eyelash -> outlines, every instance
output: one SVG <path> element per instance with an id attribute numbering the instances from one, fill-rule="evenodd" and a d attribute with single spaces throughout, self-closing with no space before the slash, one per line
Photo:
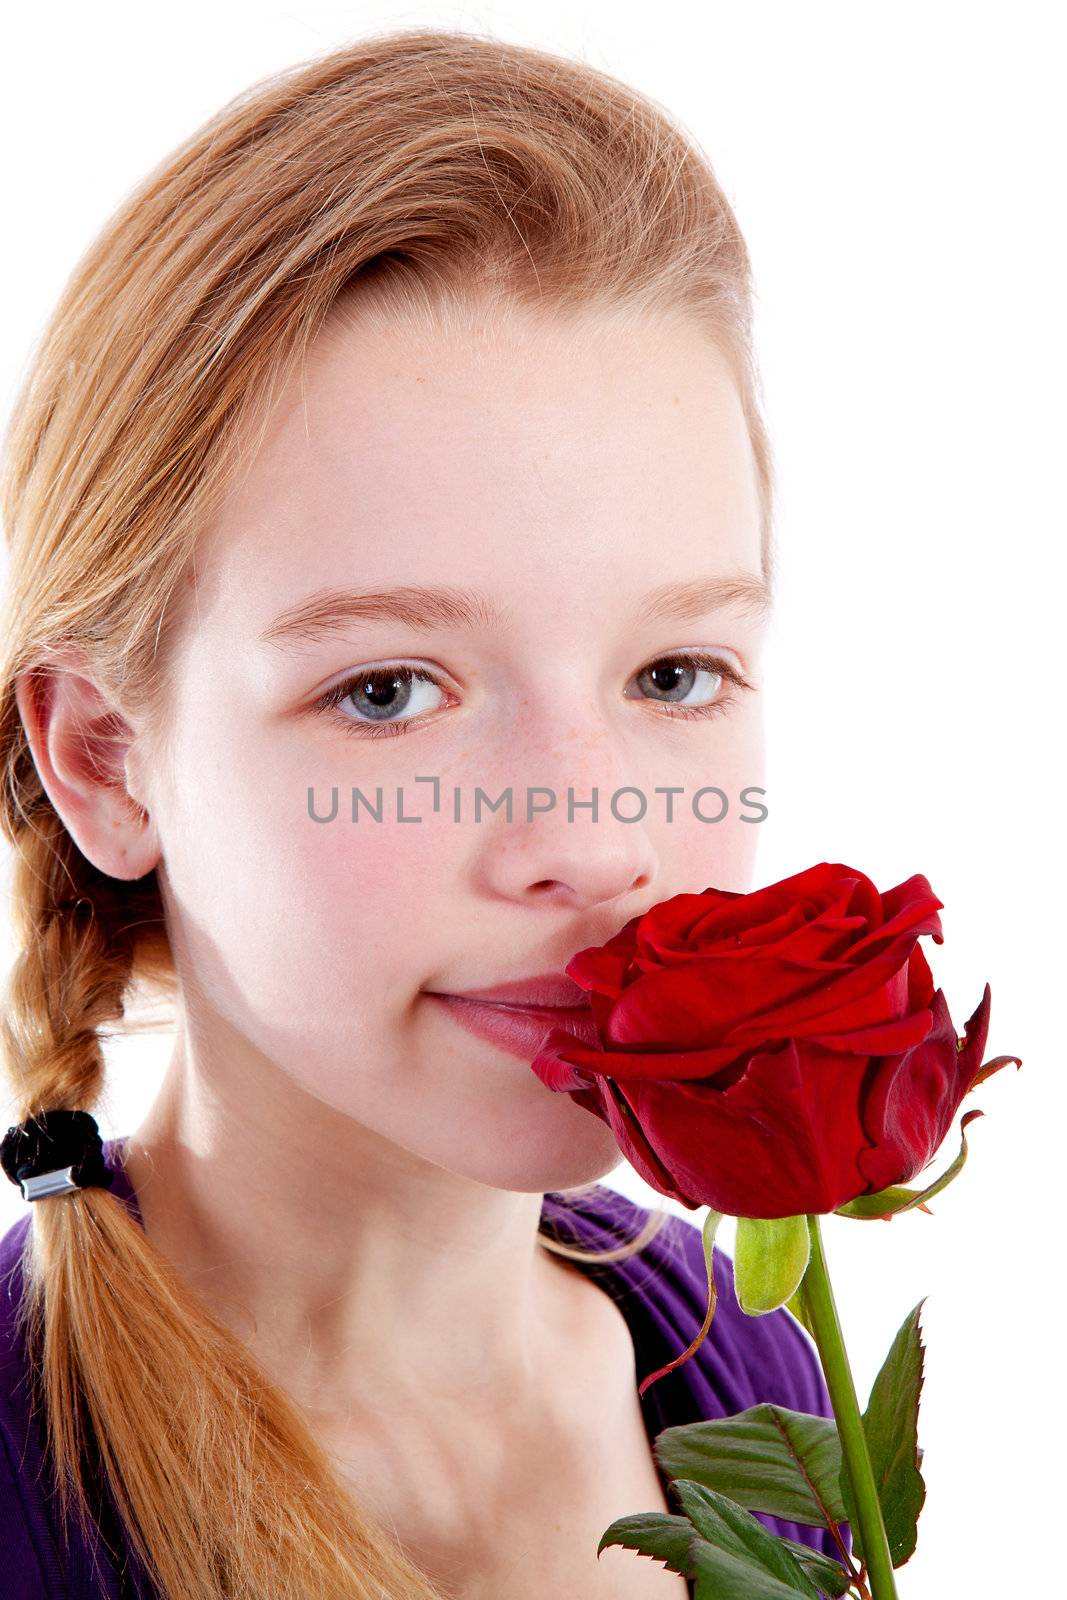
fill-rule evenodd
<path id="1" fill-rule="evenodd" d="M 654 658 L 634 676 L 639 676 L 652 667 L 664 665 L 702 668 L 722 677 L 731 685 L 720 698 L 702 707 L 684 707 L 667 702 L 645 701 L 670 718 L 702 720 L 724 713 L 736 703 L 739 691 L 753 689 L 753 685 L 725 659 L 706 653 L 685 651 Z M 315 702 L 315 709 L 324 713 L 336 711 L 342 701 L 356 688 L 389 666 L 402 681 L 424 680 L 447 692 L 446 687 L 431 672 L 384 663 L 382 668 L 364 669 L 336 684 Z M 429 720 L 437 713 L 389 722 L 358 721 L 336 712 L 344 730 L 361 738 L 395 737 L 405 734 Z"/>

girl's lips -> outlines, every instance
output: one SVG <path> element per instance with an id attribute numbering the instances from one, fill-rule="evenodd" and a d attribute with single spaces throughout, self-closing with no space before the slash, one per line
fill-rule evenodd
<path id="1" fill-rule="evenodd" d="M 551 970 L 540 974 L 488 987 L 472 987 L 457 991 L 443 991 L 458 998 L 511 1005 L 527 1009 L 552 1009 L 589 1008 L 589 995 L 565 972 Z"/>
<path id="2" fill-rule="evenodd" d="M 529 1062 L 537 1055 L 544 1040 L 553 1029 L 558 1028 L 571 1033 L 588 1047 L 597 1048 L 599 1038 L 589 1006 L 553 1007 L 518 1006 L 472 1000 L 464 997 L 427 991 L 427 997 L 450 1013 L 453 1019 L 475 1036 L 494 1044 L 511 1054 Z"/>

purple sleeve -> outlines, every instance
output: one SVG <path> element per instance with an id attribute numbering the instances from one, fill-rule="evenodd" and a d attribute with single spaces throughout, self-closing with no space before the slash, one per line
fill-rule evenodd
<path id="1" fill-rule="evenodd" d="M 22 1217 L 0 1239 L 0 1592 L 6 1600 L 71 1600 L 71 1590 L 49 1522 L 39 1480 L 43 1463 L 30 1420 L 27 1390 L 28 1376 L 21 1341 L 17 1334 L 15 1318 L 22 1288 L 21 1262 L 29 1225 L 29 1216 Z"/>
<path id="2" fill-rule="evenodd" d="M 6 1600 L 52 1600 L 52 1592 L 48 1586 L 42 1556 L 32 1538 L 21 1486 L 17 1475 L 18 1465 L 13 1443 L 5 1426 L 0 1421 L 0 1559 L 3 1575 L 2 1592 Z"/>

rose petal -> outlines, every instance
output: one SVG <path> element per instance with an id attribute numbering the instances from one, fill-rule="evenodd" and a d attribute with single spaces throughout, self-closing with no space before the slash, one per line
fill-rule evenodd
<path id="1" fill-rule="evenodd" d="M 648 1142 L 681 1191 L 726 1214 L 764 1217 L 828 1212 L 867 1190 L 867 1180 L 856 1164 L 855 1154 L 869 1144 L 859 1117 L 859 1088 L 868 1062 L 806 1045 L 801 1054 L 793 1042 L 754 1055 L 737 1081 L 723 1090 L 696 1083 L 627 1081 L 626 1094 Z"/>
<path id="2" fill-rule="evenodd" d="M 599 1051 L 584 1045 L 571 1034 L 554 1027 L 542 1042 L 538 1059 L 550 1053 L 580 1071 L 599 1077 L 611 1077 L 628 1083 L 636 1079 L 653 1080 L 668 1079 L 675 1080 L 704 1079 L 739 1072 L 746 1056 L 732 1048 L 674 1052 L 647 1052 L 632 1050 Z"/>
<path id="3" fill-rule="evenodd" d="M 818 1044 L 830 1050 L 847 1052 L 857 1056 L 896 1056 L 922 1042 L 930 1032 L 933 1020 L 933 1011 L 926 1009 L 904 1018 L 847 1033 L 822 1036 L 811 1034 L 805 1034 L 806 1042 Z"/>
<path id="4" fill-rule="evenodd" d="M 859 1155 L 859 1166 L 874 1191 L 912 1180 L 931 1160 L 947 1134 L 967 1085 L 961 1078 L 956 1034 L 942 990 L 937 990 L 931 1003 L 933 1022 L 926 1039 L 897 1058 L 888 1058 L 875 1064 L 863 1105 L 863 1122 L 872 1147 Z"/>

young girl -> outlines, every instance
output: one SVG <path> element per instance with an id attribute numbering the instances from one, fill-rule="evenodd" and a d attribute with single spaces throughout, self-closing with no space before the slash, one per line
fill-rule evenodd
<path id="1" fill-rule="evenodd" d="M 229 106 L 143 183 L 81 261 L 43 337 L 8 433 L 5 488 L 9 557 L 1 735 L 18 954 L 2 1019 L 3 1056 L 19 1117 L 4 1166 L 32 1205 L 0 1245 L 0 1527 L 7 1597 L 394 1600 L 683 1600 L 693 1581 L 598 1537 L 620 1515 L 678 1509 L 650 1445 L 661 1429 L 771 1402 L 831 1414 L 813 1346 L 786 1311 L 751 1320 L 736 1309 L 729 1257 L 717 1251 L 718 1313 L 699 1353 L 638 1396 L 638 1382 L 685 1350 L 702 1323 L 708 1291 L 697 1224 L 635 1205 L 601 1182 L 620 1162 L 607 1126 L 529 1070 L 550 1026 L 591 1027 L 566 962 L 656 902 L 687 889 L 751 887 L 758 834 L 741 792 L 763 778 L 759 662 L 771 591 L 771 468 L 751 347 L 749 262 L 735 219 L 704 157 L 660 109 L 608 75 L 540 51 L 465 34 L 413 31 L 363 40 L 261 85 Z M 103 1044 L 151 993 L 173 998 L 175 1050 L 158 1097 L 136 1133 L 100 1146 Z M 825 1532 L 764 1518 L 774 1530 L 839 1556 Z"/>

